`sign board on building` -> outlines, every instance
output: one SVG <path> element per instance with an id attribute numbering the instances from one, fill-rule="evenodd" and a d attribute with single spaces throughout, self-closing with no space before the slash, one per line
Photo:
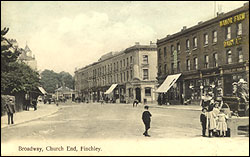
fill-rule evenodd
<path id="1" fill-rule="evenodd" d="M 245 19 L 245 12 L 242 13 L 237 15 L 236 15 L 232 17 L 230 17 L 226 19 L 222 20 L 219 22 L 220 26 L 221 27 L 229 25 L 233 23 L 235 23 L 241 21 Z"/>

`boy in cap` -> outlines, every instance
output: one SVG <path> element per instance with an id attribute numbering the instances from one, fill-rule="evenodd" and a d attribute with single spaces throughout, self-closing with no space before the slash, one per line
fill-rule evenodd
<path id="1" fill-rule="evenodd" d="M 150 137 L 150 135 L 148 135 L 148 131 L 150 127 L 151 118 L 150 117 L 152 116 L 150 112 L 148 110 L 149 107 L 147 106 L 144 107 L 145 110 L 142 115 L 142 119 L 145 126 L 145 133 L 144 131 L 143 135 L 146 136 Z"/>

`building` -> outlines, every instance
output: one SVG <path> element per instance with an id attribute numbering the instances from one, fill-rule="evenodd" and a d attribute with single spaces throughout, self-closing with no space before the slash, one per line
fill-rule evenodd
<path id="1" fill-rule="evenodd" d="M 156 81 L 157 71 L 157 52 L 156 45 L 151 42 L 150 41 L 150 45 L 141 45 L 137 43 L 133 46 L 128 48 L 123 51 L 117 52 L 111 52 L 104 55 L 96 62 L 92 64 L 82 68 L 75 71 L 75 89 L 79 97 L 83 100 L 94 101 L 98 101 L 102 99 L 108 100 L 115 102 L 129 103 L 136 99 L 137 99 L 141 102 L 152 102 L 156 100 L 156 95 L 154 92 L 156 88 L 157 80 Z"/>
<path id="2" fill-rule="evenodd" d="M 202 94 L 206 93 L 208 90 L 212 90 L 215 96 L 232 96 L 232 83 L 238 81 L 241 77 L 249 83 L 249 3 L 245 3 L 243 6 L 227 13 L 218 13 L 216 17 L 204 22 L 200 22 L 196 25 L 190 28 L 185 27 L 179 32 L 171 35 L 167 35 L 165 38 L 157 40 L 158 62 L 158 76 L 157 78 L 160 85 L 162 85 L 164 80 L 169 76 L 176 74 L 181 74 L 175 85 L 166 92 L 159 94 L 162 99 L 172 103 L 182 103 L 186 100 L 192 100 L 192 103 L 199 103 Z"/>
<path id="3" fill-rule="evenodd" d="M 37 71 L 37 62 L 35 58 L 35 55 L 32 56 L 32 52 L 28 46 L 27 44 L 25 47 L 25 49 L 21 49 L 23 48 L 19 49 L 21 50 L 21 54 L 19 55 L 18 60 L 25 63 L 30 66 L 33 70 Z"/>

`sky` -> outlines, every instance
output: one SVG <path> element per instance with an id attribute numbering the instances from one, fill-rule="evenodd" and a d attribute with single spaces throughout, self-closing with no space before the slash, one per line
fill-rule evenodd
<path id="1" fill-rule="evenodd" d="M 151 41 L 156 43 L 157 39 L 162 39 L 167 35 L 179 32 L 183 26 L 191 27 L 195 25 L 200 21 L 205 21 L 214 17 L 215 9 L 225 13 L 240 7 L 248 1 L 154 1 L 63 1 L 1 1 L 1 30 L 5 27 L 9 27 L 9 31 L 6 35 L 6 38 L 17 39 L 19 47 L 24 48 L 27 44 L 35 56 L 40 71 L 47 69 L 57 72 L 65 71 L 73 75 L 76 68 L 80 68 L 97 61 L 103 55 L 112 51 L 120 51 L 132 46 L 137 42 L 141 44 L 149 44 Z"/>

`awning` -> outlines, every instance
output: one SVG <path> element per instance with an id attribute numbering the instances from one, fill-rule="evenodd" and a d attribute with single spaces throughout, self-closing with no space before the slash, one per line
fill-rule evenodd
<path id="1" fill-rule="evenodd" d="M 42 94 L 46 94 L 47 93 L 42 87 L 38 87 L 38 88 Z"/>
<path id="2" fill-rule="evenodd" d="M 112 84 L 110 87 L 104 94 L 109 94 L 115 89 L 118 84 Z"/>
<path id="3" fill-rule="evenodd" d="M 160 93 L 166 93 L 175 83 L 179 77 L 180 77 L 181 73 L 179 74 L 171 75 L 167 76 L 167 77 L 163 83 L 161 85 L 155 92 Z"/>

